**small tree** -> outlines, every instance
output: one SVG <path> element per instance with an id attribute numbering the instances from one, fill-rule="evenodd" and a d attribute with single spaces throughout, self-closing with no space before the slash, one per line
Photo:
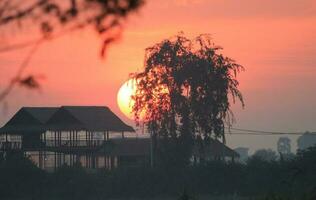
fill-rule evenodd
<path id="1" fill-rule="evenodd" d="M 261 149 L 257 150 L 253 155 L 252 158 L 257 159 L 261 159 L 262 161 L 273 162 L 271 161 L 276 161 L 278 157 L 276 152 L 270 149 Z"/>
<path id="2" fill-rule="evenodd" d="M 192 150 L 193 142 L 198 138 L 202 141 L 208 141 L 209 137 L 221 138 L 225 143 L 225 121 L 228 127 L 233 121 L 233 116 L 230 107 L 229 95 L 231 95 L 233 102 L 238 99 L 244 105 L 242 95 L 238 88 L 239 83 L 235 76 L 244 68 L 230 58 L 226 57 L 220 53 L 221 47 L 214 45 L 209 35 L 201 35 L 191 40 L 185 37 L 180 33 L 173 38 L 167 39 L 146 49 L 145 58 L 145 68 L 143 72 L 137 73 L 133 76 L 136 80 L 136 94 L 132 97 L 135 101 L 133 108 L 135 115 L 136 122 L 139 124 L 141 117 L 152 135 L 155 151 L 157 150 L 157 146 L 164 146 L 164 148 L 159 148 L 161 152 L 168 161 L 178 161 L 170 163 L 180 163 L 187 162 Z M 159 136 L 159 145 L 157 144 Z"/>
<path id="3" fill-rule="evenodd" d="M 287 155 L 291 154 L 291 140 L 287 137 L 280 137 L 277 144 L 277 148 L 279 153 L 283 155 Z"/>

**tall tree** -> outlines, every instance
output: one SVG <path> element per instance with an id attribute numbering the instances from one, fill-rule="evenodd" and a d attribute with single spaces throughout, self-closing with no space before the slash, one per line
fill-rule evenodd
<path id="1" fill-rule="evenodd" d="M 158 148 L 163 151 L 164 158 L 171 156 L 167 161 L 174 160 L 187 162 L 195 141 L 207 142 L 211 137 L 220 138 L 225 142 L 225 123 L 229 128 L 234 118 L 230 106 L 229 94 L 234 102 L 238 99 L 244 107 L 243 97 L 238 88 L 239 83 L 235 76 L 244 68 L 229 58 L 220 53 L 221 47 L 215 45 L 212 41 L 210 35 L 204 34 L 190 40 L 181 33 L 172 38 L 164 40 L 146 49 L 145 58 L 145 68 L 143 72 L 133 74 L 136 81 L 136 94 L 132 97 L 135 101 L 133 108 L 136 121 L 140 122 L 141 117 L 151 134 L 152 134 L 156 152 L 158 146 L 171 143 L 174 145 L 164 145 L 164 148 Z M 171 152 L 175 153 L 173 156 Z"/>

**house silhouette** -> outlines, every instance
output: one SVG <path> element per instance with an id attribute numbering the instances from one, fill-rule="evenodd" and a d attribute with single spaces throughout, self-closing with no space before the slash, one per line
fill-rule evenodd
<path id="1" fill-rule="evenodd" d="M 43 169 L 52 171 L 61 166 L 66 165 L 72 166 L 79 162 L 84 167 L 90 169 L 95 169 L 104 168 L 109 170 L 119 167 L 143 166 L 150 165 L 151 147 L 151 138 L 126 137 L 126 133 L 135 133 L 134 128 L 126 124 L 107 107 L 103 106 L 62 106 L 60 107 L 22 107 L 0 130 L 0 149 L 2 152 L 13 151 L 22 151 L 32 159 L 37 166 Z M 239 157 L 238 154 L 217 140 L 212 139 L 209 146 L 204 149 L 208 154 L 203 154 L 206 159 L 230 158 L 233 160 Z M 199 160 L 201 155 L 195 147 L 191 157 Z"/>

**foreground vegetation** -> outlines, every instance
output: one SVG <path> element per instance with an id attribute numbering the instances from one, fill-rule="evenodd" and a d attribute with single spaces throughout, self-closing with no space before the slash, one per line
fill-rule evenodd
<path id="1" fill-rule="evenodd" d="M 161 167 L 159 169 L 139 168 L 118 169 L 113 171 L 109 171 L 101 170 L 95 173 L 89 173 L 79 166 L 72 168 L 65 166 L 52 173 L 45 172 L 37 168 L 31 161 L 20 154 L 7 155 L 6 158 L 1 160 L 0 169 L 0 199 L 108 199 L 117 198 L 121 199 L 134 197 L 135 198 L 169 197 L 172 196 L 182 199 L 193 199 L 203 195 L 220 196 L 245 197 L 253 199 L 304 199 L 309 200 L 316 199 L 316 146 L 307 150 L 298 152 L 296 156 L 290 159 L 282 159 L 275 161 L 267 161 L 258 157 L 252 157 L 245 164 L 237 163 L 211 162 L 205 163 L 198 166 L 193 166 L 181 168 Z"/>

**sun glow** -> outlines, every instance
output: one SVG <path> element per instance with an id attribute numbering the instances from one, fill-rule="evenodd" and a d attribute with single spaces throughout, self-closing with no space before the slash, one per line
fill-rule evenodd
<path id="1" fill-rule="evenodd" d="M 122 113 L 126 116 L 131 119 L 135 119 L 134 114 L 132 111 L 135 102 L 132 98 L 132 96 L 136 94 L 137 86 L 136 81 L 135 79 L 131 79 L 127 81 L 120 87 L 120 88 L 117 95 L 117 102 L 120 109 Z M 165 87 L 167 86 L 158 86 L 152 91 L 153 93 L 153 99 L 150 101 L 156 105 L 160 105 L 160 108 L 162 108 L 162 105 L 166 105 L 168 108 L 168 104 L 166 104 L 168 97 L 167 99 L 164 95 L 169 93 L 167 88 Z M 141 121 L 148 120 L 146 117 L 147 109 L 149 109 L 148 107 L 144 107 L 140 114 L 139 118 Z M 165 107 L 164 107 L 164 109 L 169 109 Z"/>
<path id="2" fill-rule="evenodd" d="M 134 100 L 132 100 L 131 96 L 135 95 L 136 89 L 136 84 L 135 80 L 131 79 L 130 79 L 123 84 L 119 90 L 117 96 L 117 102 L 120 109 L 124 115 L 131 119 L 134 119 L 134 116 L 132 112 L 132 108 L 134 104 Z"/>

